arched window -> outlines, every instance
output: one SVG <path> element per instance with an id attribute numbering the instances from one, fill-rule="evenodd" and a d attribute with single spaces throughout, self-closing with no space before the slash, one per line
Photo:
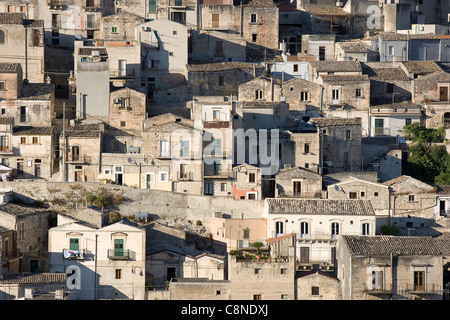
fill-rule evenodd
<path id="1" fill-rule="evenodd" d="M 370 235 L 370 224 L 368 223 L 363 223 L 362 226 L 362 235 Z"/>
<path id="2" fill-rule="evenodd" d="M 0 44 L 4 44 L 5 42 L 5 32 L 2 30 L 0 30 Z"/>

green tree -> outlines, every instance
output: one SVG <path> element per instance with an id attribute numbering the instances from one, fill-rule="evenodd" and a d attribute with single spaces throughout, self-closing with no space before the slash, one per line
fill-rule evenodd
<path id="1" fill-rule="evenodd" d="M 257 249 L 257 254 L 261 253 L 260 252 L 260 248 L 264 246 L 265 245 L 261 242 L 260 242 L 256 241 L 258 242 L 253 242 L 251 246 Z"/>

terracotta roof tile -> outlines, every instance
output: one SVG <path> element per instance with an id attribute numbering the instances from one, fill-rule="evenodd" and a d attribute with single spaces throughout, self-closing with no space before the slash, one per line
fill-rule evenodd
<path id="1" fill-rule="evenodd" d="M 341 200 L 319 199 L 280 199 L 267 199 L 268 209 L 269 214 L 295 214 L 328 215 L 375 215 L 374 210 L 369 200 Z"/>

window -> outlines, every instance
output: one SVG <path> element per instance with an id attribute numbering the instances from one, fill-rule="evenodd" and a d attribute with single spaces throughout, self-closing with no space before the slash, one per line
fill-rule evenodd
<path id="1" fill-rule="evenodd" d="M 309 237 L 309 223 L 307 222 L 301 222 L 300 226 L 301 232 L 301 238 L 305 238 Z"/>
<path id="2" fill-rule="evenodd" d="M 332 89 L 332 103 L 339 103 L 340 99 L 340 90 L 338 89 Z"/>
<path id="3" fill-rule="evenodd" d="M 5 32 L 2 30 L 0 30 L 0 44 L 4 44 L 5 42 Z"/>
<path id="4" fill-rule="evenodd" d="M 224 85 L 224 77 L 223 76 L 219 76 L 219 85 L 222 86 Z"/>
<path id="5" fill-rule="evenodd" d="M 14 11 L 14 6 L 12 5 L 8 5 L 7 8 L 7 12 L 9 13 L 13 13 Z"/>
<path id="6" fill-rule="evenodd" d="M 351 130 L 346 130 L 346 139 L 351 139 Z"/>
<path id="7" fill-rule="evenodd" d="M 281 268 L 280 270 L 280 274 L 287 274 L 287 269 L 285 268 Z"/>
<path id="8" fill-rule="evenodd" d="M 20 144 L 26 144 L 26 137 L 20 137 Z"/>
<path id="9" fill-rule="evenodd" d="M 293 67 L 293 72 L 298 72 L 298 64 L 294 64 Z"/>
<path id="10" fill-rule="evenodd" d="M 257 42 L 257 34 L 252 34 L 252 42 Z"/>
<path id="11" fill-rule="evenodd" d="M 301 196 L 302 190 L 302 182 L 300 181 L 293 181 L 293 195 L 296 196 Z"/>
<path id="12" fill-rule="evenodd" d="M 38 144 L 38 137 L 32 137 L 32 143 L 34 144 Z"/>
<path id="13" fill-rule="evenodd" d="M 392 83 L 387 83 L 386 88 L 386 93 L 391 94 L 394 92 L 394 84 Z"/>
<path id="14" fill-rule="evenodd" d="M 259 268 L 255 268 L 254 270 L 254 274 L 261 274 L 261 269 Z"/>
<path id="15" fill-rule="evenodd" d="M 409 203 L 410 202 L 414 202 L 415 200 L 415 196 L 413 195 L 409 195 L 408 198 Z"/>
<path id="16" fill-rule="evenodd" d="M 169 52 L 169 56 L 173 56 L 173 52 Z"/>
<path id="17" fill-rule="evenodd" d="M 79 239 L 77 238 L 70 238 L 69 243 L 69 249 L 72 250 L 79 250 Z"/>
<path id="18" fill-rule="evenodd" d="M 255 99 L 258 100 L 259 100 L 263 99 L 263 94 L 262 90 L 258 89 L 255 91 Z"/>
<path id="19" fill-rule="evenodd" d="M 213 195 L 214 193 L 214 186 L 213 182 L 205 182 L 204 187 L 204 194 L 207 195 Z"/>
<path id="20" fill-rule="evenodd" d="M 250 239 L 250 229 L 246 228 L 248 229 L 243 229 L 243 238 L 246 239 Z"/>
<path id="21" fill-rule="evenodd" d="M 285 294 L 281 294 L 281 299 L 284 300 L 288 300 L 289 299 L 289 295 Z"/>
<path id="22" fill-rule="evenodd" d="M 227 184 L 225 183 L 221 183 L 221 191 L 227 191 Z"/>
<path id="23" fill-rule="evenodd" d="M 113 33 L 117 33 L 118 31 L 117 32 L 117 28 L 118 27 L 114 26 L 111 28 L 111 32 Z"/>
<path id="24" fill-rule="evenodd" d="M 115 279 L 119 280 L 122 279 L 122 270 L 120 269 L 115 269 Z"/>
<path id="25" fill-rule="evenodd" d="M 320 295 L 319 294 L 319 287 L 314 286 L 312 287 L 311 288 L 311 295 L 316 296 Z"/>
<path id="26" fill-rule="evenodd" d="M 412 121 L 412 119 L 410 118 L 406 118 L 405 121 L 405 126 L 411 125 Z"/>
<path id="27" fill-rule="evenodd" d="M 253 13 L 252 13 L 250 17 L 250 22 L 252 23 L 256 23 L 257 21 L 257 14 Z"/>
<path id="28" fill-rule="evenodd" d="M 306 154 L 310 153 L 310 145 L 309 143 L 305 143 L 304 146 L 304 153 Z"/>
<path id="29" fill-rule="evenodd" d="M 173 30 L 173 35 L 177 35 L 177 31 L 175 30 Z"/>
<path id="30" fill-rule="evenodd" d="M 262 295 L 258 294 L 254 294 L 256 295 L 253 295 L 253 300 L 262 300 Z"/>
<path id="31" fill-rule="evenodd" d="M 189 156 L 189 141 L 187 140 L 181 140 L 180 143 L 180 157 L 185 157 Z"/>
<path id="32" fill-rule="evenodd" d="M 160 155 L 161 157 L 165 157 L 169 156 L 169 142 L 165 140 L 161 140 L 160 143 Z"/>
<path id="33" fill-rule="evenodd" d="M 388 50 L 388 54 L 391 56 L 393 56 L 395 51 L 394 48 L 394 46 L 389 46 Z"/>
<path id="34" fill-rule="evenodd" d="M 300 101 L 308 101 L 309 99 L 309 92 L 303 91 L 301 92 L 300 93 Z"/>
<path id="35" fill-rule="evenodd" d="M 255 173 L 249 173 L 249 183 L 255 183 L 256 180 L 255 175 L 256 177 Z"/>
<path id="36" fill-rule="evenodd" d="M 365 197 L 365 192 L 363 191 L 360 192 L 360 197 Z"/>
<path id="37" fill-rule="evenodd" d="M 370 224 L 368 223 L 363 223 L 362 226 L 362 235 L 370 235 Z"/>
<path id="38" fill-rule="evenodd" d="M 349 199 L 357 199 L 357 192 L 349 192 Z"/>
<path id="39" fill-rule="evenodd" d="M 326 57 L 326 50 L 324 46 L 320 46 L 319 49 L 319 61 L 325 61 Z"/>
<path id="40" fill-rule="evenodd" d="M 284 226 L 283 222 L 279 221 L 278 220 L 275 224 L 275 230 L 276 234 L 280 235 L 284 234 Z"/>
<path id="41" fill-rule="evenodd" d="M 150 10 L 147 12 L 152 13 L 156 13 L 157 8 L 156 4 L 156 0 L 149 0 L 148 4 L 149 6 L 148 10 Z"/>
<path id="42" fill-rule="evenodd" d="M 331 225 L 331 232 L 332 238 L 337 238 L 339 236 L 340 232 L 339 227 L 340 227 L 338 222 L 333 222 Z"/>
<path id="43" fill-rule="evenodd" d="M 374 192 L 374 197 L 378 197 L 378 192 Z"/>
<path id="44" fill-rule="evenodd" d="M 20 109 L 20 122 L 26 122 L 27 120 L 27 116 L 26 111 L 27 113 L 27 107 L 25 106 L 21 106 Z"/>
<path id="45" fill-rule="evenodd" d="M 188 178 L 187 168 L 187 164 L 180 164 L 180 179 L 184 179 Z"/>
<path id="46" fill-rule="evenodd" d="M 160 172 L 160 182 L 168 182 L 168 172 Z"/>
<path id="47" fill-rule="evenodd" d="M 362 97 L 362 89 L 358 88 L 355 90 L 355 96 L 358 97 Z"/>
<path id="48" fill-rule="evenodd" d="M 377 291 L 379 291 L 383 289 L 383 271 L 372 271 L 372 290 Z"/>

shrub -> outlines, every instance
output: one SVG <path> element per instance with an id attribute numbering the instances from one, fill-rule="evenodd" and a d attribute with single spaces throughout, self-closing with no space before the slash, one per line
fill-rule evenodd
<path id="1" fill-rule="evenodd" d="M 196 222 L 197 227 L 198 226 L 202 226 L 202 221 L 198 220 Z"/>

